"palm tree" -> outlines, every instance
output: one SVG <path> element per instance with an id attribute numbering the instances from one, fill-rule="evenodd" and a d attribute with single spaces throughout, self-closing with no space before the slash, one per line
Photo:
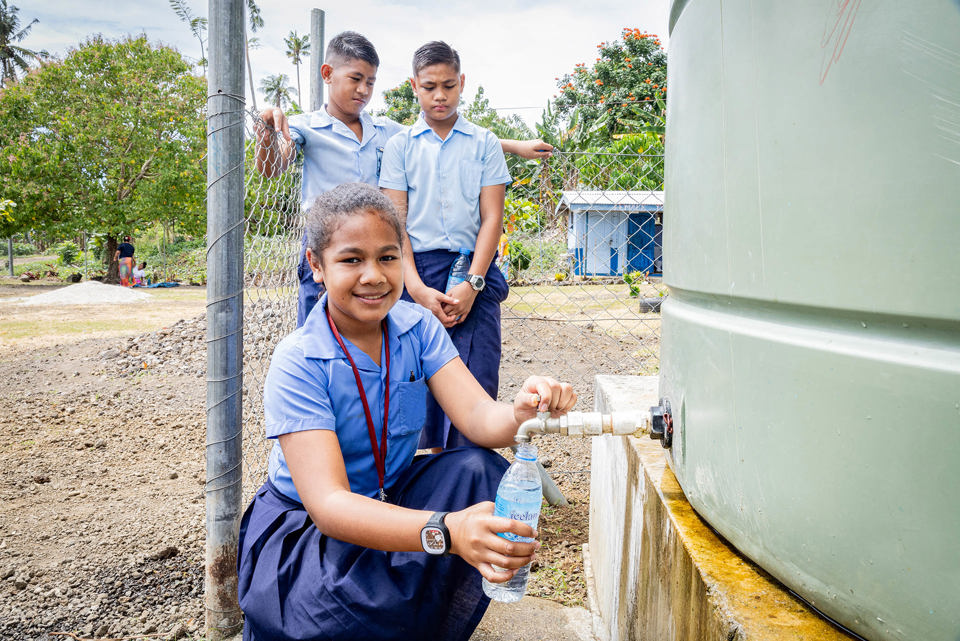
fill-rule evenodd
<path id="1" fill-rule="evenodd" d="M 308 56 L 310 47 L 308 35 L 299 36 L 296 31 L 292 31 L 284 41 L 287 47 L 286 55 L 291 59 L 296 68 L 297 78 L 297 90 L 298 100 L 302 100 L 302 95 L 300 79 L 299 67 L 302 61 L 302 58 Z"/>
<path id="2" fill-rule="evenodd" d="M 250 27 L 250 32 L 254 33 L 265 25 L 261 14 L 261 10 L 254 0 L 247 0 L 246 4 Z M 256 39 L 249 38 L 246 30 L 244 31 L 245 41 L 246 63 L 251 93 L 253 109 L 257 112 L 256 97 L 255 92 L 253 89 L 253 79 L 252 68 L 250 60 L 250 49 L 253 48 L 251 41 Z"/>
<path id="3" fill-rule="evenodd" d="M 19 7 L 12 5 L 8 5 L 8 0 L 0 0 L 0 88 L 17 80 L 17 70 L 26 71 L 30 66 L 25 58 L 32 58 L 38 61 L 50 57 L 45 50 L 35 51 L 13 44 L 23 40 L 29 33 L 33 25 L 40 21 L 35 18 L 23 28 L 19 28 Z"/>
<path id="4" fill-rule="evenodd" d="M 284 74 L 266 76 L 261 82 L 260 88 L 264 95 L 266 101 L 274 104 L 277 108 L 285 109 L 291 98 L 291 92 L 296 90 L 293 86 L 288 86 L 289 78 Z"/>
<path id="5" fill-rule="evenodd" d="M 200 43 L 201 55 L 199 62 L 202 66 L 204 70 L 204 76 L 206 76 L 206 69 L 207 61 L 205 57 L 204 46 L 206 32 L 208 24 L 208 19 L 204 17 L 194 16 L 191 11 L 185 0 L 169 0 L 170 5 L 180 19 L 189 26 L 190 30 Z"/>

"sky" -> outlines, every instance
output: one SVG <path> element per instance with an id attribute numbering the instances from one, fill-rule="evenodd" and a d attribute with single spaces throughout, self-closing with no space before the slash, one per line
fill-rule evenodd
<path id="1" fill-rule="evenodd" d="M 623 27 L 637 28 L 656 34 L 668 45 L 667 29 L 670 0 L 489 0 L 449 0 L 443 3 L 418 0 L 340 0 L 331 6 L 303 0 L 258 0 L 266 26 L 256 34 L 261 46 L 250 53 L 259 107 L 264 103 L 258 86 L 266 75 L 285 73 L 296 88 L 296 69 L 285 53 L 284 38 L 292 31 L 309 34 L 311 8 L 324 9 L 326 40 L 345 30 L 359 31 L 373 41 L 381 60 L 374 97 L 367 109 L 373 112 L 384 107 L 382 92 L 402 83 L 410 74 L 410 58 L 417 47 L 431 40 L 444 40 L 459 51 L 466 80 L 464 100 L 472 99 L 478 85 L 482 85 L 491 105 L 503 114 L 516 113 L 531 125 L 538 120 L 548 100 L 556 93 L 556 78 L 571 71 L 577 62 L 594 63 L 599 42 L 619 39 Z M 145 33 L 151 42 L 171 45 L 193 62 L 200 57 L 200 43 L 164 0 L 9 0 L 20 8 L 21 25 L 37 17 L 39 21 L 21 45 L 61 57 L 89 36 L 99 33 L 110 40 Z M 300 67 L 303 104 L 309 103 L 309 59 Z M 207 16 L 208 5 L 201 0 L 186 0 L 194 15 Z"/>

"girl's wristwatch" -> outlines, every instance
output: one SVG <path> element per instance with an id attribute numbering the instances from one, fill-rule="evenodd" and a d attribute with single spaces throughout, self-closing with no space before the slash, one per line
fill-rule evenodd
<path id="1" fill-rule="evenodd" d="M 423 549 L 426 553 L 433 555 L 440 555 L 449 554 L 451 546 L 450 534 L 444 520 L 448 512 L 434 512 L 421 530 L 420 536 Z"/>

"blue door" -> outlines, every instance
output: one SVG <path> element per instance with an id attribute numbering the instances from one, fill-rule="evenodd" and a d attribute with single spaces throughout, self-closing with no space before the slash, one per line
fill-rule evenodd
<path id="1" fill-rule="evenodd" d="M 627 232 L 628 232 L 627 249 L 627 271 L 635 271 L 652 273 L 656 271 L 654 267 L 656 240 L 656 227 L 653 212 L 631 213 L 628 217 Z"/>

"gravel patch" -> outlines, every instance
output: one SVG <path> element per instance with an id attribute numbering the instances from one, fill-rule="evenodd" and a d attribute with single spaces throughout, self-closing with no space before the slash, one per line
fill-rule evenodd
<path id="1" fill-rule="evenodd" d="M 20 305 L 76 305 L 109 303 L 118 304 L 137 302 L 148 300 L 152 297 L 148 293 L 116 285 L 105 284 L 98 281 L 87 281 L 18 300 Z"/>
<path id="2" fill-rule="evenodd" d="M 0 640 L 45 641 L 67 638 L 50 633 L 67 631 L 83 639 L 147 635 L 168 639 L 196 636 L 203 623 L 204 496 L 206 320 L 200 315 L 133 338 L 89 339 L 65 345 L 10 349 L 0 355 L 0 635 Z M 581 549 L 588 536 L 590 440 L 544 436 L 536 439 L 541 460 L 571 503 L 567 508 L 545 508 L 540 525 L 542 546 L 528 592 L 567 605 L 583 605 L 585 597 Z M 501 397 L 511 399 L 520 380 L 530 373 L 550 373 L 568 379 L 603 370 L 604 359 L 624 348 L 614 341 L 556 324 L 530 325 L 544 341 L 537 345 L 520 339 L 520 327 L 505 321 Z M 268 304 L 252 304 L 245 311 L 246 380 L 262 377 L 274 344 L 290 329 Z M 90 281 L 50 293 L 61 303 L 69 290 L 89 292 L 90 299 L 111 289 L 125 296 L 146 294 Z M 591 410 L 593 391 L 578 384 L 579 410 Z M 91 314 L 112 312 L 91 308 Z"/>

